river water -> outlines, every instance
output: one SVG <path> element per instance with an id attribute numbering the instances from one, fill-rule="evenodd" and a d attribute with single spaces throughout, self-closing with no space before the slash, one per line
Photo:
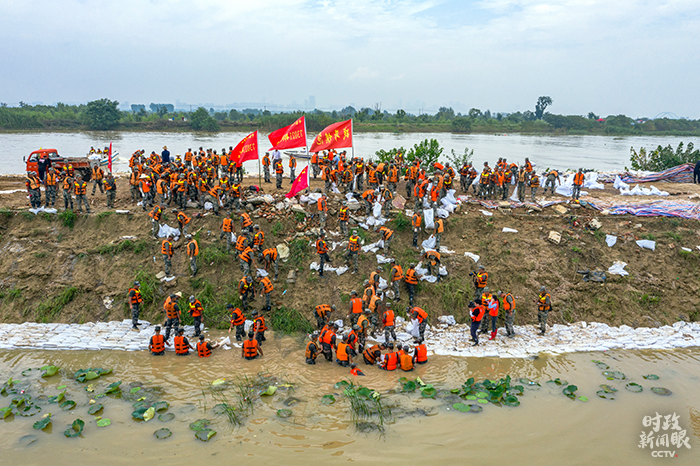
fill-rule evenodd
<path id="1" fill-rule="evenodd" d="M 436 138 L 448 155 L 452 149 L 461 155 L 466 147 L 474 150 L 474 162 L 480 167 L 484 161 L 494 162 L 500 157 L 520 163 L 527 157 L 543 169 L 549 167 L 563 169 L 583 167 L 603 171 L 619 171 L 630 165 L 629 156 L 631 146 L 637 150 L 641 147 L 654 148 L 659 145 L 671 145 L 675 148 L 679 142 L 692 142 L 689 138 L 644 136 L 639 137 L 579 136 L 538 136 L 514 134 L 393 133 L 392 133 L 358 133 L 354 135 L 355 154 L 367 158 L 380 149 L 388 150 L 395 147 L 411 148 L 415 144 L 425 139 Z M 116 172 L 127 170 L 128 157 L 136 150 L 145 149 L 147 154 L 154 150 L 159 153 L 166 144 L 172 154 L 184 154 L 188 148 L 212 148 L 219 152 L 222 148 L 236 145 L 248 133 L 234 132 L 209 135 L 192 133 L 148 132 L 80 132 L 62 133 L 49 132 L 45 133 L 0 133 L 0 173 L 24 173 L 22 157 L 39 148 L 56 148 L 63 156 L 84 156 L 92 145 L 96 148 L 108 146 L 113 141 L 113 151 L 119 152 L 121 159 L 115 167 Z M 260 133 L 260 153 L 269 148 L 268 133 Z M 249 173 L 258 173 L 256 162 L 248 162 L 243 165 Z M 315 136 L 309 133 L 309 141 Z M 299 170 L 305 164 L 300 161 Z"/>
<path id="2" fill-rule="evenodd" d="M 0 351 L 0 372 L 3 377 L 28 382 L 28 391 L 34 398 L 59 394 L 58 386 L 67 384 L 67 398 L 77 402 L 75 409 L 64 412 L 55 404 L 37 401 L 43 412 L 32 417 L 11 416 L 0 423 L 0 445 L 4 464 L 73 466 L 78 458 L 84 464 L 144 464 L 152 462 L 230 464 L 240 459 L 246 464 L 328 464 L 333 461 L 367 464 L 536 464 L 540 465 L 657 464 L 666 460 L 651 457 L 651 450 L 638 448 L 643 427 L 644 416 L 677 414 L 693 449 L 659 447 L 655 451 L 675 451 L 678 456 L 671 464 L 696 465 L 700 462 L 700 397 L 696 396 L 700 380 L 700 352 L 696 349 L 668 351 L 612 351 L 605 353 L 581 353 L 525 359 L 435 357 L 412 373 L 382 371 L 359 363 L 368 376 L 352 379 L 381 393 L 384 405 L 394 407 L 383 432 L 358 432 L 350 417 L 348 403 L 334 383 L 349 376 L 348 370 L 322 360 L 315 366 L 304 365 L 301 344 L 293 338 L 272 338 L 264 345 L 265 357 L 255 361 L 242 361 L 239 350 L 215 350 L 211 358 L 165 356 L 156 358 L 145 352 L 95 351 Z M 449 408 L 459 399 L 425 399 L 416 394 L 389 393 L 400 388 L 399 377 L 407 375 L 411 380 L 417 376 L 439 389 L 459 388 L 469 377 L 494 380 L 507 375 L 541 382 L 542 389 L 525 391 L 520 407 L 498 407 L 487 403 L 482 413 L 461 413 Z M 214 400 L 203 397 L 203 388 L 214 379 L 247 376 L 254 380 L 260 372 L 275 377 L 280 388 L 272 397 L 255 397 L 255 409 L 241 427 L 232 427 L 225 418 L 213 415 Z M 145 388 L 162 387 L 158 399 L 169 402 L 174 419 L 163 423 L 158 416 L 146 423 L 131 419 L 132 402 L 110 396 L 96 399 L 105 406 L 101 416 L 112 420 L 109 427 L 97 427 L 93 416 L 87 413 L 89 399 L 117 380 L 142 383 Z M 73 371 L 90 367 L 112 368 L 115 372 L 93 381 L 95 392 L 85 392 L 86 384 L 72 380 Z M 210 419 L 217 434 L 207 444 L 196 439 L 188 425 L 201 417 Z M 546 381 L 558 378 L 579 386 L 577 394 L 589 397 L 587 402 L 571 400 Z M 50 363 L 63 368 L 57 376 L 41 379 L 35 369 L 25 378 L 20 372 Z M 627 377 L 625 381 L 608 381 L 591 359 L 601 360 Z M 86 421 L 82 438 L 66 438 L 62 432 L 76 417 Z M 619 388 L 614 401 L 597 398 L 600 383 Z M 47 412 L 53 413 L 52 427 L 42 431 L 32 429 L 32 424 Z M 165 426 L 173 432 L 170 438 L 158 441 L 152 433 Z M 645 387 L 642 393 L 627 392 L 624 383 L 634 381 Z M 671 389 L 671 396 L 659 396 L 649 390 L 655 386 Z M 277 418 L 277 409 L 292 409 L 292 418 Z M 322 404 L 321 396 L 332 393 L 337 401 L 331 405 Z M 652 373 L 660 376 L 658 381 L 645 380 L 641 376 Z M 11 398 L 2 396 L 0 403 L 8 405 Z M 234 389 L 227 389 L 230 401 Z"/>

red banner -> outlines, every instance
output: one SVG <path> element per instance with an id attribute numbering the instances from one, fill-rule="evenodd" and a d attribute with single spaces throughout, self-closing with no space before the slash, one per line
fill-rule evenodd
<path id="1" fill-rule="evenodd" d="M 111 174 L 112 170 L 112 142 L 110 142 L 109 150 L 108 155 L 108 169 Z"/>
<path id="2" fill-rule="evenodd" d="M 303 116 L 290 125 L 279 129 L 271 133 L 268 137 L 272 146 L 269 150 L 298 148 L 307 146 L 306 135 L 305 117 Z"/>
<path id="3" fill-rule="evenodd" d="M 229 160 L 236 163 L 239 168 L 243 162 L 250 160 L 258 160 L 259 156 L 258 149 L 258 131 L 255 131 L 247 136 L 237 144 L 229 156 Z"/>
<path id="4" fill-rule="evenodd" d="M 286 195 L 287 198 L 291 198 L 300 192 L 308 188 L 309 186 L 308 165 L 303 168 L 303 169 L 294 181 L 290 190 Z"/>
<path id="5" fill-rule="evenodd" d="M 315 152 L 335 148 L 345 148 L 352 147 L 352 120 L 345 120 L 347 121 L 340 122 L 330 125 L 320 132 L 309 149 L 309 152 Z"/>

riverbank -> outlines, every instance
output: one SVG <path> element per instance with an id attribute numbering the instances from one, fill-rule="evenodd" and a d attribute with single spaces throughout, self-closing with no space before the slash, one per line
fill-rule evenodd
<path id="1" fill-rule="evenodd" d="M 696 322 L 700 315 L 696 297 L 700 289 L 700 230 L 695 220 L 617 216 L 576 205 L 558 204 L 542 208 L 543 203 L 566 199 L 557 195 L 541 199 L 542 204 L 490 209 L 478 204 L 463 203 L 447 220 L 442 244 L 450 251 L 442 256 L 448 275 L 440 284 L 419 283 L 416 304 L 425 308 L 434 324 L 440 315 L 454 315 L 460 324 L 467 320 L 466 306 L 474 293 L 469 274 L 477 264 L 464 253 L 477 254 L 489 273 L 491 291 L 503 290 L 513 293 L 519 306 L 515 325 L 536 324 L 538 315 L 533 301 L 540 286 L 545 285 L 554 300 L 549 323 L 599 322 L 614 326 L 659 327 L 681 321 Z M 236 254 L 226 252 L 225 244 L 219 237 L 221 217 L 187 211 L 194 218 L 189 230 L 200 241 L 199 274 L 190 278 L 187 258 L 182 251 L 183 240 L 178 241 L 173 263 L 174 280 L 161 282 L 157 276 L 163 269 L 159 242 L 150 237 L 150 220 L 144 211 L 130 203 L 126 178 L 119 178 L 116 208 L 129 214 L 105 209 L 102 195 L 88 196 L 95 213 L 88 215 L 34 214 L 28 211 L 25 193 L 0 194 L 0 233 L 0 271 L 0 321 L 7 323 L 28 321 L 74 323 L 120 320 L 129 317 L 126 293 L 135 278 L 141 281 L 146 300 L 141 318 L 160 322 L 164 297 L 174 291 L 195 295 L 205 304 L 205 324 L 212 328 L 229 328 L 225 304 L 241 305 L 236 288 L 240 274 Z M 280 275 L 272 294 L 273 310 L 268 319 L 283 328 L 292 309 L 305 318 L 291 323 L 299 330 L 313 328 L 313 310 L 318 303 L 336 304 L 344 314 L 351 289 L 361 289 L 362 282 L 377 266 L 376 254 L 362 253 L 358 275 L 329 273 L 323 280 L 309 266 L 318 259 L 312 246 L 318 221 L 311 206 L 304 212 L 286 207 L 276 208 L 279 197 L 270 204 L 262 202 L 250 213 L 266 235 L 266 245 L 283 245 L 291 250 L 288 260 L 280 262 Z M 410 262 L 419 262 L 421 253 L 410 247 L 411 235 L 405 216 L 393 213 L 388 225 L 397 231 L 391 254 L 405 271 Z M 673 198 L 687 199 L 698 194 L 697 184 L 654 183 Z M 341 241 L 337 231 L 338 196 L 331 196 L 328 226 L 330 240 Z M 586 200 L 600 203 L 621 197 L 608 185 L 604 190 L 592 190 Z M 21 180 L 13 177 L 0 178 L 0 191 L 21 187 Z M 585 270 L 606 272 L 605 283 L 583 280 Z M 612 275 L 606 271 L 617 261 L 626 262 L 627 276 Z M 364 245 L 378 240 L 378 233 L 358 229 Z M 641 248 L 635 241 L 644 239 L 655 242 L 655 251 Z M 407 296 L 402 288 L 403 299 L 394 306 L 401 315 Z M 606 235 L 616 236 L 618 242 L 611 248 L 606 243 Z M 342 265 L 341 247 L 330 255 Z M 177 226 L 168 209 L 163 222 Z M 287 192 L 265 185 L 275 197 Z M 560 236 L 558 244 L 550 241 L 551 231 Z M 387 280 L 389 268 L 385 265 L 382 274 Z M 320 187 L 320 181 L 313 180 L 312 188 Z"/>

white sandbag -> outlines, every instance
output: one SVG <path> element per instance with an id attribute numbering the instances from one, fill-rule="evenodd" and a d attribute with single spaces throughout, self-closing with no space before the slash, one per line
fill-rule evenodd
<path id="1" fill-rule="evenodd" d="M 415 338 L 419 338 L 420 336 L 419 323 L 417 319 L 412 319 L 407 325 L 405 330 L 408 333 L 413 337 Z"/>
<path id="2" fill-rule="evenodd" d="M 377 262 L 379 265 L 393 263 L 394 261 L 392 258 L 386 257 L 380 254 L 376 254 Z"/>
<path id="3" fill-rule="evenodd" d="M 118 214 L 127 214 L 131 211 L 127 210 L 120 210 L 118 209 L 114 211 Z"/>
<path id="4" fill-rule="evenodd" d="M 453 250 L 451 250 L 444 246 L 441 246 L 439 251 L 441 255 L 442 254 L 453 254 L 456 252 Z"/>
<path id="5" fill-rule="evenodd" d="M 268 276 L 268 272 L 263 269 L 257 268 L 257 277 L 264 277 Z"/>
<path id="6" fill-rule="evenodd" d="M 343 324 L 343 320 L 341 319 L 334 321 L 334 323 L 339 326 L 337 327 L 340 329 L 342 329 L 344 325 Z"/>
<path id="7" fill-rule="evenodd" d="M 629 185 L 625 183 L 620 179 L 619 175 L 616 175 L 615 178 L 613 185 L 614 189 L 622 189 L 627 190 L 629 189 Z"/>
<path id="8" fill-rule="evenodd" d="M 505 232 L 518 233 L 518 230 L 506 227 L 505 226 L 502 230 L 502 232 Z"/>
<path id="9" fill-rule="evenodd" d="M 379 290 L 383 290 L 388 288 L 388 284 L 386 280 L 384 278 L 380 277 L 379 280 L 379 284 L 378 288 Z"/>
<path id="10" fill-rule="evenodd" d="M 440 208 L 438 208 L 437 211 L 437 216 L 443 219 L 447 218 L 449 217 L 449 213 L 447 210 Z"/>
<path id="11" fill-rule="evenodd" d="M 44 206 L 37 208 L 32 208 L 28 209 L 28 210 L 36 215 L 39 213 L 44 211 Z"/>
<path id="12" fill-rule="evenodd" d="M 180 237 L 180 233 L 179 229 L 173 228 L 166 224 L 161 224 L 159 230 L 158 237 L 161 238 L 167 238 L 171 233 L 176 240 Z"/>
<path id="13" fill-rule="evenodd" d="M 244 324 L 244 331 L 246 334 L 249 333 L 253 326 L 253 321 L 251 320 L 246 320 Z"/>
<path id="14" fill-rule="evenodd" d="M 684 247 L 681 247 L 681 251 L 682 250 L 686 252 L 692 252 L 692 249 Z"/>
<path id="15" fill-rule="evenodd" d="M 275 199 L 274 198 L 272 195 L 267 194 L 262 196 L 263 200 L 265 203 L 269 204 L 273 203 Z"/>
<path id="16" fill-rule="evenodd" d="M 456 205 L 457 201 L 454 195 L 456 191 L 453 189 L 451 189 L 447 191 L 446 195 L 443 199 L 443 200 L 447 200 L 450 204 Z"/>
<path id="17" fill-rule="evenodd" d="M 585 176 L 583 187 L 589 189 L 604 189 L 604 184 L 597 182 L 598 174 L 597 172 L 588 172 Z"/>
<path id="18" fill-rule="evenodd" d="M 350 269 L 346 266 L 340 266 L 342 267 L 338 267 L 335 271 L 335 273 L 339 276 L 343 274 L 349 270 Z"/>
<path id="19" fill-rule="evenodd" d="M 213 205 L 212 203 L 207 201 L 204 205 L 205 210 L 213 210 Z"/>
<path id="20" fill-rule="evenodd" d="M 651 192 L 650 191 L 650 195 L 667 196 L 669 196 L 669 193 L 665 191 L 662 191 L 651 185 L 649 188 Z M 49 210 L 50 209 L 45 210 L 48 212 Z"/>
<path id="21" fill-rule="evenodd" d="M 430 283 L 435 283 L 437 280 L 437 276 L 430 275 L 426 274 L 427 275 L 422 275 L 420 278 L 420 280 L 429 282 Z"/>
<path id="22" fill-rule="evenodd" d="M 470 252 L 465 252 L 465 256 L 470 258 L 476 263 L 478 263 L 480 258 L 480 256 L 472 253 Z"/>
<path id="23" fill-rule="evenodd" d="M 425 240 L 421 243 L 423 249 L 427 251 L 428 250 L 434 250 L 436 245 L 436 239 L 435 237 L 432 233 L 429 238 Z"/>
<path id="24" fill-rule="evenodd" d="M 446 269 L 446 266 L 442 265 L 439 268 L 439 275 L 444 276 L 446 276 L 448 273 Z"/>
<path id="25" fill-rule="evenodd" d="M 320 264 L 317 262 L 312 262 L 310 265 L 310 270 L 317 271 L 319 271 L 320 267 Z"/>
<path id="26" fill-rule="evenodd" d="M 456 325 L 456 321 L 453 315 L 449 315 L 447 316 L 439 316 L 438 319 L 439 322 L 447 325 L 450 326 Z"/>
<path id="27" fill-rule="evenodd" d="M 221 346 L 224 345 L 231 345 L 230 337 L 227 336 L 217 343 Z"/>
<path id="28" fill-rule="evenodd" d="M 378 202 L 374 204 L 372 212 L 373 212 L 373 216 L 377 219 L 379 219 L 381 217 L 382 209 L 382 205 Z"/>
<path id="29" fill-rule="evenodd" d="M 651 240 L 637 240 L 636 243 L 639 246 L 643 248 L 649 249 L 655 252 L 655 248 L 656 242 Z"/>
<path id="30" fill-rule="evenodd" d="M 444 197 L 441 201 L 443 207 L 437 210 L 444 210 L 449 213 L 453 213 L 456 207 L 457 206 L 448 202 L 447 202 L 445 198 Z"/>
<path id="31" fill-rule="evenodd" d="M 355 199 L 354 198 L 353 193 L 347 193 L 345 196 L 347 200 L 347 201 L 351 201 Z"/>
<path id="32" fill-rule="evenodd" d="M 483 210 L 480 209 L 480 211 L 483 215 L 488 216 L 493 216 L 493 213 Z"/>
<path id="33" fill-rule="evenodd" d="M 515 202 L 519 202 L 518 193 L 518 189 L 517 184 L 513 192 L 513 193 L 509 199 L 510 200 Z"/>
<path id="34" fill-rule="evenodd" d="M 381 241 L 381 240 L 374 243 L 369 244 L 362 247 L 362 252 L 366 253 L 371 251 L 371 252 L 375 253 L 379 250 L 380 246 L 379 245 Z M 383 241 L 382 243 L 381 242 L 383 248 Z"/>
<path id="35" fill-rule="evenodd" d="M 612 266 L 608 269 L 608 273 L 623 276 L 629 275 L 629 273 L 628 272 L 624 270 L 624 268 L 627 264 L 625 262 L 619 261 L 615 261 Z"/>
<path id="36" fill-rule="evenodd" d="M 608 247 L 611 247 L 615 245 L 617 241 L 617 236 L 611 235 L 606 235 L 606 240 L 605 240 Z"/>
<path id="37" fill-rule="evenodd" d="M 336 183 L 332 183 L 332 187 L 331 189 L 334 194 L 341 194 L 341 193 L 337 187 Z"/>
<path id="38" fill-rule="evenodd" d="M 434 213 L 432 209 L 425 209 L 423 210 L 423 214 L 424 224 L 426 229 L 433 229 L 435 228 L 434 219 Z"/>
<path id="39" fill-rule="evenodd" d="M 425 275 L 429 274 L 428 269 L 423 267 L 422 262 L 419 262 L 415 268 L 416 273 L 420 275 Z"/>

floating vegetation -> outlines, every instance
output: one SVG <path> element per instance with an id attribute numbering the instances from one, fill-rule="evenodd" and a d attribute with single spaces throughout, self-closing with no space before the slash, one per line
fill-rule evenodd
<path id="1" fill-rule="evenodd" d="M 575 400 L 576 398 L 575 392 L 578 390 L 578 387 L 574 385 L 567 385 L 562 391 L 563 394 L 572 400 Z"/>
<path id="2" fill-rule="evenodd" d="M 483 411 L 483 407 L 473 404 L 456 403 L 452 405 L 453 409 L 454 409 L 461 412 L 465 412 L 478 413 Z"/>
<path id="3" fill-rule="evenodd" d="M 334 396 L 329 394 L 322 396 L 321 401 L 322 403 L 327 405 L 334 404 L 336 400 Z"/>
<path id="4" fill-rule="evenodd" d="M 159 420 L 163 422 L 167 422 L 175 418 L 175 414 L 171 413 L 163 413 L 165 414 L 160 414 L 158 417 Z"/>
<path id="5" fill-rule="evenodd" d="M 208 442 L 217 432 L 211 429 L 204 429 L 196 432 L 195 437 L 200 440 L 206 442 Z"/>
<path id="6" fill-rule="evenodd" d="M 93 368 L 87 369 L 81 369 L 75 372 L 74 376 L 76 381 L 80 382 L 84 382 L 96 379 L 103 375 L 111 373 L 113 369 Z"/>
<path id="7" fill-rule="evenodd" d="M 59 370 L 59 367 L 51 365 L 46 365 L 48 366 L 44 366 L 40 369 L 44 371 L 41 376 L 41 377 L 45 378 L 53 376 L 57 374 Z"/>
<path id="8" fill-rule="evenodd" d="M 194 431 L 198 431 L 206 429 L 210 424 L 210 421 L 207 419 L 199 419 L 189 424 L 189 428 Z"/>
<path id="9" fill-rule="evenodd" d="M 600 369 L 605 370 L 609 369 L 609 366 L 603 362 L 602 362 L 598 360 L 592 360 L 593 363 Z"/>
<path id="10" fill-rule="evenodd" d="M 162 429 L 159 429 L 154 432 L 154 436 L 158 439 L 164 439 L 169 438 L 172 434 L 172 433 L 169 429 L 165 428 L 160 428 Z"/>
<path id="11" fill-rule="evenodd" d="M 41 420 L 36 422 L 33 424 L 33 428 L 37 430 L 41 430 L 47 427 L 51 422 L 51 413 L 47 413 Z"/>
<path id="12" fill-rule="evenodd" d="M 654 374 L 647 374 L 649 375 L 644 375 L 643 378 L 649 380 L 658 380 L 659 378 L 659 376 Z"/>
<path id="13" fill-rule="evenodd" d="M 637 383 L 631 382 L 632 383 L 628 383 L 625 387 L 628 391 L 635 393 L 639 393 L 643 391 L 643 387 Z"/>
<path id="14" fill-rule="evenodd" d="M 651 390 L 654 393 L 658 395 L 665 396 L 669 396 L 673 393 L 670 390 L 662 387 L 652 387 Z"/>
<path id="15" fill-rule="evenodd" d="M 96 414 L 103 409 L 103 405 L 98 403 L 91 405 L 88 409 L 88 413 L 92 415 L 94 415 Z"/>
<path id="16" fill-rule="evenodd" d="M 627 377 L 622 372 L 616 371 L 603 371 L 602 374 L 603 375 L 609 380 L 623 380 Z"/>
<path id="17" fill-rule="evenodd" d="M 105 427 L 111 425 L 111 420 L 107 418 L 97 419 L 96 423 L 98 427 Z"/>
<path id="18" fill-rule="evenodd" d="M 69 438 L 77 437 L 81 434 L 84 428 L 85 423 L 81 419 L 77 419 L 64 431 L 64 435 Z"/>
<path id="19" fill-rule="evenodd" d="M 66 411 L 73 409 L 76 405 L 76 402 L 71 400 L 67 400 L 63 402 L 58 406 L 63 410 Z"/>
<path id="20" fill-rule="evenodd" d="M 288 418 L 292 416 L 292 411 L 289 409 L 279 409 L 277 412 L 277 416 L 281 418 Z"/>
<path id="21" fill-rule="evenodd" d="M 375 430 L 383 431 L 386 417 L 391 415 L 390 409 L 382 405 L 381 396 L 377 391 L 368 388 L 361 385 L 356 385 L 347 381 L 341 381 L 336 384 L 337 388 L 344 388 L 343 393 L 344 397 L 350 402 L 351 412 L 351 418 L 357 429 L 364 432 Z"/>
<path id="22" fill-rule="evenodd" d="M 498 406 L 507 406 L 516 407 L 520 405 L 519 396 L 523 396 L 524 385 L 511 385 L 512 380 L 509 375 L 505 378 L 501 378 L 497 381 L 492 381 L 488 379 L 477 383 L 474 378 L 469 378 L 462 386 L 459 396 L 466 400 L 475 401 L 479 404 L 485 404 L 492 403 Z"/>

